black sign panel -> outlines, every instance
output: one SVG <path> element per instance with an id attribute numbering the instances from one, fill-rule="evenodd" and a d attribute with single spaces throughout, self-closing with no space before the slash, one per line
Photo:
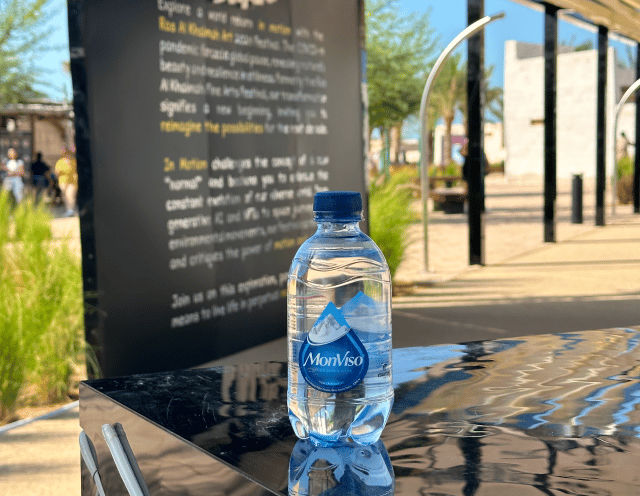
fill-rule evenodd
<path id="1" fill-rule="evenodd" d="M 313 232 L 312 205 L 314 192 L 329 189 L 346 189 L 364 192 L 361 18 L 359 0 L 154 0 L 69 1 L 69 23 L 79 174 L 79 199 L 87 312 L 86 319 L 88 342 L 94 345 L 104 376 L 174 369 L 195 365 L 286 335 L 286 274 L 297 247 Z"/>

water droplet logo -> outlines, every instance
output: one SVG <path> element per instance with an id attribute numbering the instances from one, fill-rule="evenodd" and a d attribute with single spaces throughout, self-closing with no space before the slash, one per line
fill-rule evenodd
<path id="1" fill-rule="evenodd" d="M 354 330 L 350 328 L 344 317 L 334 304 L 330 302 L 318 319 L 309 333 L 307 339 L 300 349 L 299 362 L 301 373 L 308 384 L 323 392 L 336 393 L 346 391 L 355 387 L 365 377 L 369 364 L 369 358 L 366 350 Z"/>

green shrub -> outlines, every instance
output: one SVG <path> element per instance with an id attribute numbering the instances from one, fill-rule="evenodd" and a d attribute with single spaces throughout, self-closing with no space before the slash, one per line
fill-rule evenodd
<path id="1" fill-rule="evenodd" d="M 390 271 L 393 278 L 398 267 L 403 259 L 407 241 L 406 235 L 408 226 L 417 220 L 415 214 L 411 211 L 412 191 L 409 186 L 414 174 L 408 171 L 402 171 L 395 174 L 389 179 L 380 178 L 380 180 L 371 184 L 369 194 L 370 236 L 380 248 L 389 266 Z"/>
<path id="2" fill-rule="evenodd" d="M 629 204 L 633 202 L 633 186 L 634 162 L 634 158 L 626 156 L 620 159 L 617 164 L 617 191 L 618 201 L 622 204 Z"/>
<path id="3" fill-rule="evenodd" d="M 82 360 L 82 352 L 84 347 L 83 322 L 82 280 L 79 259 L 65 245 L 59 247 L 51 254 L 50 265 L 41 282 L 43 286 L 31 296 L 41 302 L 37 318 L 33 323 L 45 330 L 39 341 L 33 369 L 30 378 L 31 383 L 37 384 L 40 395 L 40 401 L 57 402 L 67 397 L 71 384 L 71 378 Z"/>
<path id="4" fill-rule="evenodd" d="M 485 171 L 488 173 L 504 173 L 504 160 L 499 162 L 495 163 L 489 165 L 489 170 Z"/>
<path id="5" fill-rule="evenodd" d="M 634 160 L 630 157 L 627 156 L 620 159 L 617 164 L 617 169 L 618 179 L 620 179 L 624 176 L 630 175 L 629 176 L 633 175 L 634 167 Z"/>
<path id="6" fill-rule="evenodd" d="M 432 166 L 429 168 L 428 175 L 431 177 L 454 176 L 461 176 L 462 172 L 462 166 L 453 161 L 448 164 L 444 166 Z"/>
<path id="7" fill-rule="evenodd" d="M 429 177 L 434 178 L 438 178 L 448 176 L 448 177 L 455 176 L 462 178 L 462 165 L 457 164 L 454 160 L 445 166 L 430 166 L 428 173 Z M 461 180 L 457 180 L 453 181 L 447 181 L 447 186 L 457 186 L 461 184 Z"/>
<path id="8" fill-rule="evenodd" d="M 82 359 L 82 283 L 79 257 L 72 253 L 65 242 L 60 243 L 53 239 L 51 228 L 51 215 L 43 205 L 36 205 L 27 199 L 13 209 L 5 192 L 0 195 L 0 417 L 5 416 L 14 409 L 21 390 L 27 381 L 39 392 L 36 402 L 57 401 L 63 399 L 69 391 L 71 374 Z"/>
<path id="9" fill-rule="evenodd" d="M 460 176 L 461 178 L 462 172 L 462 167 L 455 162 L 451 161 L 453 162 L 451 162 L 445 166 L 443 175 L 448 176 Z"/>
<path id="10" fill-rule="evenodd" d="M 0 315 L 0 420 L 12 411 L 24 382 L 25 374 L 27 369 L 23 352 L 25 347 L 23 342 L 21 329 L 19 327 L 20 320 L 19 316 L 22 310 L 13 304 L 9 312 L 2 311 Z M 13 286 L 10 281 L 4 276 L 5 270 L 0 277 L 0 301 L 5 302 L 11 301 Z"/>

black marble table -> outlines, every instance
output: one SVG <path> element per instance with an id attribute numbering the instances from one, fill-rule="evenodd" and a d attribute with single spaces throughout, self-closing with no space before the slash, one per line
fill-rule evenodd
<path id="1" fill-rule="evenodd" d="M 396 495 L 640 495 L 640 331 L 637 327 L 393 350 L 395 402 L 382 439 L 393 468 Z M 94 445 L 100 473 L 107 496 L 127 494 L 100 430 L 106 422 L 124 432 L 151 495 L 252 495 L 287 494 L 289 461 L 297 441 L 288 422 L 286 403 L 286 364 L 273 362 L 204 369 L 195 369 L 82 382 L 80 394 L 80 424 Z M 82 495 L 95 495 L 95 487 L 83 462 Z"/>

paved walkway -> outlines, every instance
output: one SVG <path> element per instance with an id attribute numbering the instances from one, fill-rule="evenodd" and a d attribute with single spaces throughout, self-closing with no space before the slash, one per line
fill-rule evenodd
<path id="1" fill-rule="evenodd" d="M 78 440 L 79 433 L 78 408 L 77 407 L 50 418 L 35 421 L 0 434 L 0 496 L 73 496 L 80 495 L 80 460 Z"/>
<path id="2" fill-rule="evenodd" d="M 607 202 L 605 227 L 595 227 L 595 195 L 592 182 L 585 182 L 584 223 L 571 224 L 571 181 L 558 181 L 556 243 L 543 243 L 542 207 L 543 202 L 541 181 L 508 182 L 501 178 L 488 178 L 487 187 L 485 230 L 485 266 L 468 266 L 468 219 L 465 214 L 450 215 L 432 212 L 428 230 L 429 246 L 429 271 L 425 270 L 422 225 L 413 225 L 409 232 L 410 244 L 407 255 L 397 272 L 396 279 L 414 295 L 394 298 L 394 309 L 409 306 L 446 306 L 521 298 L 611 298 L 640 295 L 640 215 L 633 214 L 631 205 L 617 206 L 614 217 Z"/>
<path id="3" fill-rule="evenodd" d="M 485 249 L 485 263 L 491 266 L 534 249 L 551 245 L 543 243 L 543 226 L 542 222 L 543 202 L 543 184 L 539 178 L 508 180 L 501 176 L 489 175 L 486 180 Z M 428 229 L 429 246 L 428 253 L 429 274 L 425 274 L 422 223 L 413 225 L 408 234 L 410 244 L 407 254 L 396 275 L 396 279 L 401 282 L 412 282 L 422 279 L 434 281 L 450 279 L 469 269 L 468 260 L 469 233 L 466 214 L 445 214 L 441 212 L 431 212 Z M 595 229 L 595 200 L 594 181 L 584 180 L 583 224 L 571 224 L 571 180 L 559 180 L 556 207 L 556 241 L 561 242 Z M 615 219 L 611 217 L 611 207 L 606 208 L 606 224 L 620 222 L 629 217 L 632 211 L 631 206 L 617 206 Z M 415 202 L 415 208 L 419 209 L 419 202 Z M 607 197 L 607 206 L 611 200 Z"/>
<path id="4" fill-rule="evenodd" d="M 422 246 L 422 227 L 419 223 L 409 229 L 410 244 L 406 259 L 398 270 L 397 278 L 411 294 L 394 298 L 393 309 L 482 304 L 518 300 L 590 298 L 595 299 L 640 298 L 640 215 L 632 214 L 631 206 L 618 206 L 616 217 L 610 216 L 611 208 L 607 206 L 607 227 L 594 227 L 594 183 L 585 181 L 584 224 L 571 224 L 571 208 L 570 181 L 558 181 L 557 221 L 557 243 L 542 243 L 542 182 L 534 179 L 512 181 L 489 176 L 487 180 L 487 207 L 485 241 L 487 266 L 468 266 L 468 235 L 466 215 L 431 213 L 429 228 L 429 271 L 425 270 Z M 34 422 L 0 434 L 0 495 L 80 495 L 80 471 L 78 443 L 78 413 L 76 408 L 54 418 Z M 277 341 L 213 362 L 220 365 L 282 358 L 285 351 L 284 340 Z M 77 234 L 77 218 L 55 220 L 56 231 L 61 236 L 69 232 Z"/>

